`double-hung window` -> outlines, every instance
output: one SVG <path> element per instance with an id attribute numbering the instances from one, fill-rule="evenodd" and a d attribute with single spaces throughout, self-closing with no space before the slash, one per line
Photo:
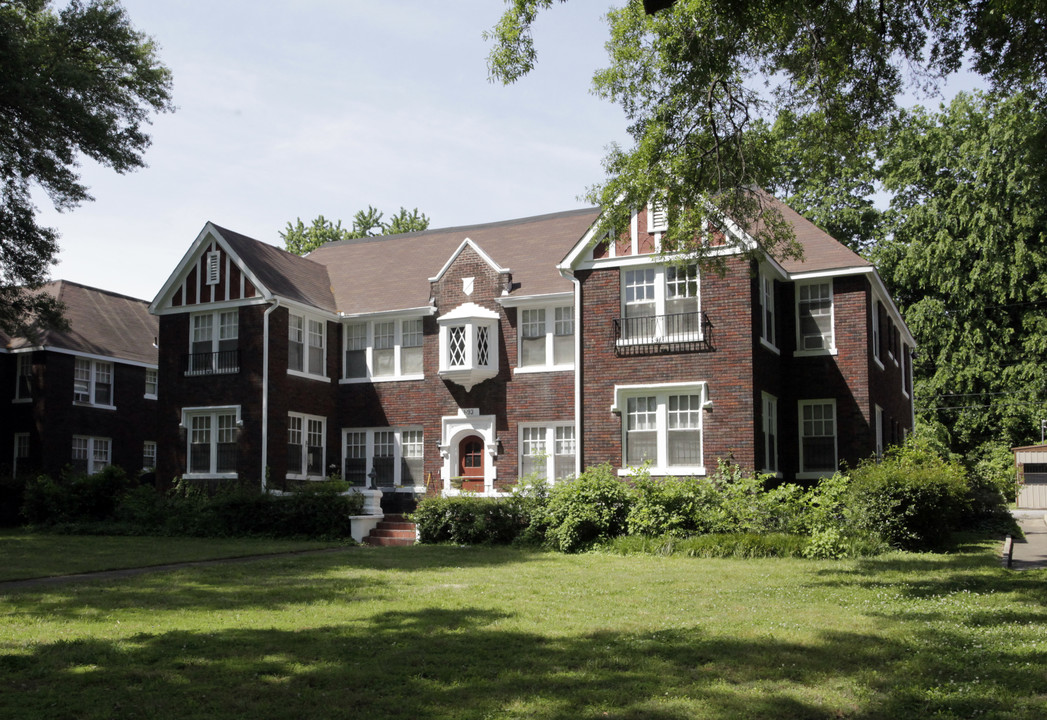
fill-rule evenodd
<path id="1" fill-rule="evenodd" d="M 547 480 L 561 480 L 571 477 L 575 471 L 575 457 L 576 453 L 574 427 L 570 424 L 528 424 L 520 426 L 520 477 L 534 476 Z"/>
<path id="2" fill-rule="evenodd" d="M 150 471 L 155 469 L 157 460 L 157 443 L 154 441 L 144 441 L 143 446 L 143 452 L 142 469 L 145 470 Z"/>
<path id="3" fill-rule="evenodd" d="M 288 318 L 288 373 L 320 379 L 326 379 L 326 321 L 290 311 Z"/>
<path id="4" fill-rule="evenodd" d="M 778 402 L 776 397 L 766 393 L 762 393 L 762 420 L 764 463 L 763 470 L 768 473 L 778 473 L 778 462 Z"/>
<path id="5" fill-rule="evenodd" d="M 287 472 L 289 477 L 309 478 L 319 478 L 324 476 L 324 469 L 326 442 L 326 419 L 322 417 L 292 413 L 288 414 L 288 465 Z"/>
<path id="6" fill-rule="evenodd" d="M 807 478 L 818 477 L 831 474 L 838 469 L 837 446 L 836 400 L 805 400 L 799 402 L 800 458 L 800 476 Z"/>
<path id="7" fill-rule="evenodd" d="M 32 355 L 29 353 L 20 353 L 15 355 L 16 371 L 16 382 L 14 400 L 29 400 L 32 396 Z"/>
<path id="8" fill-rule="evenodd" d="M 657 386 L 616 386 L 614 411 L 622 414 L 623 467 L 630 468 L 649 463 L 653 474 L 681 473 L 690 474 L 704 474 L 703 443 L 703 409 L 709 406 L 706 384 L 702 382 L 694 383 L 679 383 Z"/>
<path id="9" fill-rule="evenodd" d="M 77 357 L 74 363 L 74 404 L 85 404 L 109 408 L 113 408 L 113 363 L 88 359 Z"/>
<path id="10" fill-rule="evenodd" d="M 14 447 L 12 469 L 12 477 L 18 477 L 19 473 L 28 469 L 26 466 L 30 456 L 30 433 L 14 433 Z"/>
<path id="11" fill-rule="evenodd" d="M 355 428 L 343 430 L 344 479 L 354 485 L 384 487 L 418 487 L 424 485 L 423 468 L 424 454 L 423 431 L 418 428 L 388 428 Z"/>
<path id="12" fill-rule="evenodd" d="M 697 265 L 672 265 L 622 269 L 622 312 L 620 341 L 628 343 L 675 341 L 700 341 L 702 337 L 700 306 L 700 280 Z"/>
<path id="13" fill-rule="evenodd" d="M 94 474 L 100 471 L 111 463 L 111 442 L 110 438 L 93 437 L 74 435 L 72 439 L 72 450 L 71 457 L 73 467 L 78 470 L 87 474 Z"/>
<path id="14" fill-rule="evenodd" d="M 881 319 L 883 315 L 883 306 L 878 300 L 874 300 L 872 312 L 871 327 L 873 358 L 878 366 L 883 370 L 881 339 Z"/>
<path id="15" fill-rule="evenodd" d="M 423 346 L 424 338 L 422 318 L 414 317 L 384 320 L 351 322 L 345 326 L 345 348 L 344 376 L 347 380 L 368 379 L 376 380 L 417 379 L 423 378 Z"/>
<path id="16" fill-rule="evenodd" d="M 190 477 L 236 477 L 239 427 L 239 408 L 235 406 L 216 408 L 188 408 L 183 410 L 183 426 L 186 430 L 187 449 L 186 462 L 186 475 Z"/>
<path id="17" fill-rule="evenodd" d="M 158 381 L 158 370 L 154 368 L 147 368 L 145 371 L 145 378 L 144 397 L 147 399 L 157 399 Z"/>
<path id="18" fill-rule="evenodd" d="M 797 347 L 799 351 L 825 351 L 836 353 L 833 314 L 833 285 L 831 280 L 800 284 L 797 288 L 797 326 L 798 336 Z"/>
<path id="19" fill-rule="evenodd" d="M 193 314 L 191 320 L 191 343 L 187 374 L 208 374 L 235 373 L 239 371 L 238 330 L 239 311 L 235 310 Z"/>
<path id="20" fill-rule="evenodd" d="M 570 305 L 535 308 L 520 308 L 519 313 L 519 362 L 518 367 L 532 369 L 554 369 L 559 367 L 568 368 L 573 366 L 574 358 L 574 324 L 573 309 Z"/>
<path id="21" fill-rule="evenodd" d="M 761 311 L 761 339 L 762 343 L 772 349 L 777 350 L 776 333 L 775 286 L 774 278 L 762 273 L 759 278 L 760 287 L 759 287 Z"/>

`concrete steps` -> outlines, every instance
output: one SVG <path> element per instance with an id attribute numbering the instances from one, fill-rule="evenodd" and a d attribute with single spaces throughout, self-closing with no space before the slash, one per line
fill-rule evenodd
<path id="1" fill-rule="evenodd" d="M 386 515 L 363 541 L 364 544 L 372 546 L 409 546 L 416 544 L 417 533 L 415 524 L 409 521 L 402 515 Z"/>

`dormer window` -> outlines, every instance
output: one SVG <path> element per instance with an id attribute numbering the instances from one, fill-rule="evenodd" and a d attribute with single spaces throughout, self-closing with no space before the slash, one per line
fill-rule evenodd
<path id="1" fill-rule="evenodd" d="M 440 331 L 440 377 L 462 386 L 467 390 L 482 381 L 498 374 L 498 331 L 499 314 L 473 303 L 465 303 L 439 319 Z"/>

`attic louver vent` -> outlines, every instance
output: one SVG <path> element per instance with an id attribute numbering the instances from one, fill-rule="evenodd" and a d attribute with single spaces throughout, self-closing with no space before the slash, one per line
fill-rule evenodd
<path id="1" fill-rule="evenodd" d="M 649 232 L 665 232 L 668 228 L 668 216 L 666 204 L 663 200 L 652 200 L 649 206 Z"/>
<path id="2" fill-rule="evenodd" d="M 206 285 L 218 285 L 220 277 L 220 252 L 216 251 L 212 251 L 207 253 L 207 274 Z"/>

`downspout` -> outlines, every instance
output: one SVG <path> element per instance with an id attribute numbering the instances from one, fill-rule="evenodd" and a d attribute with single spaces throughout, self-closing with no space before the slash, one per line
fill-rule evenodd
<path id="1" fill-rule="evenodd" d="M 575 477 L 579 476 L 582 471 L 582 382 L 582 376 L 581 372 L 582 362 L 581 285 L 575 274 L 571 271 L 570 278 L 574 286 L 575 294 L 574 310 L 575 346 L 574 394 L 575 455 Z"/>
<path id="2" fill-rule="evenodd" d="M 280 297 L 273 297 L 274 303 L 264 312 L 263 333 L 263 360 L 262 387 L 261 460 L 261 487 L 263 493 L 268 491 L 267 484 L 268 434 L 268 407 L 269 385 L 269 315 L 280 306 Z"/>

